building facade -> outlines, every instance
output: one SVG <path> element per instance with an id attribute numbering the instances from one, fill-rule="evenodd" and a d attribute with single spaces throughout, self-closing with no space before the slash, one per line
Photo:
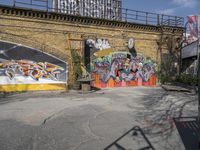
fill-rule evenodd
<path id="1" fill-rule="evenodd" d="M 121 14 L 122 12 L 121 7 L 122 3 L 121 0 L 53 0 L 53 7 L 54 11 L 61 13 L 65 13 L 68 14 L 85 16 L 90 17 L 100 18 L 104 19 L 117 20 L 121 20 Z"/>

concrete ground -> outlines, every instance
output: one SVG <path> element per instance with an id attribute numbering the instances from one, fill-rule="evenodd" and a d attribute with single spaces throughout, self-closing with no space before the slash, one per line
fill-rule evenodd
<path id="1" fill-rule="evenodd" d="M 172 118 L 184 116 L 193 116 L 197 115 L 197 96 L 193 94 L 180 92 L 168 92 L 159 87 L 128 87 L 124 88 L 105 89 L 95 92 L 86 94 L 82 94 L 72 91 L 68 93 L 62 92 L 48 92 L 24 93 L 12 95 L 0 99 L 0 150 L 102 150 L 127 131 L 137 125 L 141 127 L 148 139 L 156 150 L 183 150 L 185 149 Z M 128 135 L 121 140 L 119 144 L 127 149 L 136 150 L 149 145 L 141 135 L 135 136 Z M 110 150 L 118 149 L 113 146 Z"/>

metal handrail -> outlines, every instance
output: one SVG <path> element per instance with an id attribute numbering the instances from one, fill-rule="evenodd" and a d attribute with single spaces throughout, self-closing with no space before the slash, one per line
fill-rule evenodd
<path id="1" fill-rule="evenodd" d="M 182 17 L 168 15 L 160 14 L 149 12 L 140 11 L 123 8 L 121 6 L 117 7 L 112 7 L 112 9 L 101 10 L 100 8 L 88 8 L 88 11 L 85 7 L 77 6 L 77 7 L 70 10 L 71 9 L 61 8 L 63 9 L 57 8 L 53 8 L 52 5 L 52 0 L 30 0 L 27 2 L 22 1 L 18 0 L 12 0 L 12 2 L 6 3 L 5 4 L 5 0 L 0 0 L 0 5 L 4 5 L 16 8 L 28 8 L 34 10 L 40 10 L 48 12 L 54 12 L 63 14 L 76 15 L 88 17 L 98 18 L 103 19 L 119 21 L 148 25 L 153 25 L 157 26 L 160 25 L 165 26 L 180 27 L 184 27 L 184 18 Z"/>

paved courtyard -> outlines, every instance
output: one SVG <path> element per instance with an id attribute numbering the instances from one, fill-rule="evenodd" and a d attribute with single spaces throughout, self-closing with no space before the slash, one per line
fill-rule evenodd
<path id="1" fill-rule="evenodd" d="M 1 97 L 0 102 L 0 150 L 102 150 L 134 126 L 139 126 L 143 131 L 149 141 L 156 150 L 185 150 L 184 146 L 173 121 L 173 117 L 193 116 L 197 116 L 197 96 L 191 93 L 175 92 L 168 92 L 159 87 L 127 87 L 125 88 L 104 89 L 91 93 L 83 94 L 72 91 L 68 93 L 62 92 L 47 92 L 25 93 L 12 95 L 5 97 Z M 148 146 L 147 140 L 139 134 L 135 137 L 128 133 L 118 144 L 127 149 L 136 150 Z M 111 147 L 110 150 L 118 149 L 115 147 Z"/>

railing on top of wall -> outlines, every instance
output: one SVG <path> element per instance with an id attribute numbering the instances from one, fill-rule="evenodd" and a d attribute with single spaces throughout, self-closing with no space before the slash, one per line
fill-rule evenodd
<path id="1" fill-rule="evenodd" d="M 6 1 L 4 0 L 0 0 L 0 5 L 11 6 L 9 7 L 20 8 L 26 8 L 34 10 L 40 10 L 45 11 L 49 13 L 54 12 L 64 14 L 74 15 L 81 16 L 97 18 L 124 22 L 140 24 L 147 25 L 152 25 L 156 26 L 160 25 L 163 26 L 180 27 L 184 27 L 184 18 L 182 17 L 166 15 L 140 11 L 133 10 L 127 9 L 122 8 L 120 3 L 117 7 L 112 6 L 114 7 L 108 6 L 98 7 L 97 2 L 96 5 L 93 3 L 87 5 L 87 7 L 86 8 L 85 4 L 81 6 L 74 3 L 73 4 L 75 5 L 68 5 L 70 6 L 65 5 L 63 9 L 58 7 L 57 8 L 53 7 L 53 0 L 29 0 L 28 2 L 24 0 L 10 0 Z M 117 1 L 120 2 L 122 1 Z"/>

